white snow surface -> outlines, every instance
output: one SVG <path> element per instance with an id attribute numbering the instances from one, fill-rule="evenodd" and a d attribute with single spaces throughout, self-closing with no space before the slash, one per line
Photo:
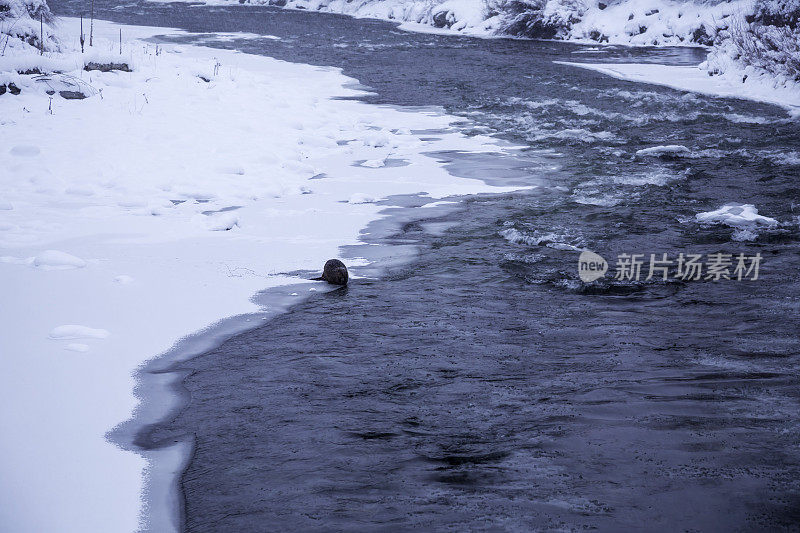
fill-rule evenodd
<path id="1" fill-rule="evenodd" d="M 556 62 L 562 64 L 596 71 L 621 80 L 665 86 L 675 89 L 714 96 L 747 99 L 776 105 L 784 108 L 794 117 L 800 116 L 800 84 L 791 83 L 785 80 L 781 82 L 770 76 L 751 71 L 744 83 L 743 76 L 739 71 L 731 70 L 719 75 L 709 76 L 708 72 L 698 66 L 672 66 L 656 64 L 616 64 Z"/>
<path id="2" fill-rule="evenodd" d="M 316 271 L 344 245 L 359 243 L 359 232 L 387 207 L 363 200 L 426 192 L 433 202 L 449 196 L 512 190 L 452 176 L 423 150 L 501 151 L 502 147 L 488 137 L 465 137 L 449 126 L 454 119 L 435 110 L 411 112 L 333 97 L 359 95 L 339 70 L 288 63 L 232 51 L 173 45 L 156 45 L 139 40 L 172 31 L 95 22 L 94 56 L 130 62 L 135 72 L 84 72 L 77 41 L 79 20 L 61 19 L 65 55 L 45 54 L 38 64 L 58 64 L 91 95 L 83 101 L 49 97 L 31 78 L 13 72 L 13 64 L 37 64 L 36 51 L 14 46 L 0 67 L 24 89 L 20 96 L 0 96 L 0 289 L 4 299 L 0 311 L 0 465 L 0 523 L 5 531 L 126 532 L 148 525 L 142 499 L 147 460 L 107 442 L 105 433 L 130 417 L 137 403 L 133 393 L 135 368 L 169 349 L 182 337 L 228 317 L 260 310 L 251 298 L 257 291 L 299 281 L 283 272 L 305 269 Z M 384 160 L 389 156 L 407 161 L 407 166 L 364 167 L 358 161 Z M 411 131 L 441 129 L 438 140 L 422 140 Z M 122 55 L 117 50 L 120 27 L 124 38 Z"/>

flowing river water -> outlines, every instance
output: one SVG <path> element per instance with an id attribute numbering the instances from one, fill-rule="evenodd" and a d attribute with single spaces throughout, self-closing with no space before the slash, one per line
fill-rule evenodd
<path id="1" fill-rule="evenodd" d="M 146 449 L 188 439 L 193 449 L 180 480 L 182 526 L 189 531 L 422 531 L 645 530 L 683 531 L 797 530 L 800 523 L 800 335 L 800 218 L 800 125 L 779 108 L 740 100 L 716 98 L 621 81 L 553 61 L 700 63 L 705 52 L 697 49 L 641 49 L 408 33 L 384 22 L 308 12 L 246 6 L 217 7 L 96 0 L 97 16 L 125 23 L 178 27 L 198 34 L 172 39 L 240 50 L 291 61 L 339 67 L 374 91 L 367 102 L 403 106 L 436 106 L 464 118 L 463 131 L 494 134 L 525 148 L 514 158 L 435 153 L 455 174 L 536 188 L 522 193 L 464 199 L 457 209 L 394 219 L 381 243 L 417 251 L 413 259 L 294 306 L 262 326 L 233 337 L 199 357 L 172 363 L 171 370 L 184 377 L 185 405 L 169 419 L 143 430 L 136 441 Z M 578 249 L 597 251 L 613 265 L 620 254 L 738 254 L 763 256 L 758 281 L 704 280 L 659 279 L 580 281 L 577 273 Z M 730 202 L 751 204 L 780 224 L 751 232 L 697 223 L 694 217 Z M 637 150 L 659 145 L 686 145 L 691 156 L 671 159 L 635 156 Z M 58 14 L 84 15 L 84 2 L 65 0 L 52 5 Z M 248 32 L 281 38 L 215 39 L 211 32 Z"/>

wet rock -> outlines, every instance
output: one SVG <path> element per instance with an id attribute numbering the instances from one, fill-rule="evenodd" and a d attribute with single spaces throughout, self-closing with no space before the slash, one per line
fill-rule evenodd
<path id="1" fill-rule="evenodd" d="M 116 70 L 126 72 L 132 72 L 130 66 L 126 63 L 116 63 L 112 62 L 106 63 L 90 62 L 85 65 L 84 70 L 87 71 L 92 71 L 94 70 L 102 72 L 108 72 Z"/>
<path id="2" fill-rule="evenodd" d="M 433 19 L 434 26 L 437 28 L 448 28 L 453 24 L 448 19 L 449 11 L 441 11 L 434 14 Z"/>
<path id="3" fill-rule="evenodd" d="M 322 276 L 318 278 L 313 278 L 316 280 L 321 280 L 336 285 L 346 285 L 348 282 L 348 272 L 346 267 L 343 262 L 337 259 L 331 259 L 325 263 Z"/>
<path id="4" fill-rule="evenodd" d="M 13 83 L 9 83 L 6 87 L 4 84 L 3 88 L 13 95 L 18 95 L 21 93 L 21 89 L 18 87 Z M 2 94 L 6 91 L 4 89 L 0 94 Z"/>

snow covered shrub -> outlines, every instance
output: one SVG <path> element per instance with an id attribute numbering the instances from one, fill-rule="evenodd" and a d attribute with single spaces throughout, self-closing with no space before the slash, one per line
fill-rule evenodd
<path id="1" fill-rule="evenodd" d="M 42 48 L 46 50 L 58 50 L 58 42 L 50 27 L 55 18 L 45 0 L 0 0 L 0 54 L 4 54 L 11 39 L 18 39 L 37 49 Z"/>
<path id="2" fill-rule="evenodd" d="M 748 22 L 758 22 L 761 24 L 769 26 L 797 28 L 800 21 L 800 1 L 796 0 L 760 0 L 756 2 L 754 14 L 747 17 Z"/>
<path id="3" fill-rule="evenodd" d="M 506 34 L 534 38 L 552 39 L 557 38 L 568 38 L 570 26 L 580 21 L 588 6 L 585 0 L 497 0 L 488 2 L 490 14 L 500 14 L 502 19 L 500 31 Z"/>
<path id="4" fill-rule="evenodd" d="M 497 15 L 501 22 L 498 29 L 500 33 L 536 38 L 563 39 L 581 39 L 620 44 L 643 46 L 693 44 L 708 46 L 712 45 L 720 29 L 727 28 L 729 22 L 750 0 L 488 0 L 489 16 Z"/>
<path id="5" fill-rule="evenodd" d="M 729 28 L 726 37 L 711 54 L 708 61 L 709 73 L 717 74 L 732 70 L 732 67 L 751 67 L 759 71 L 800 83 L 800 0 L 757 0 L 752 14 L 736 20 Z"/>

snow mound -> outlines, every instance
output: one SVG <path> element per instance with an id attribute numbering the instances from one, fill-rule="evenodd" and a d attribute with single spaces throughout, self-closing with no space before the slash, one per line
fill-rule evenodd
<path id="1" fill-rule="evenodd" d="M 239 216 L 231 213 L 224 213 L 219 215 L 209 216 L 205 223 L 207 228 L 212 231 L 228 231 L 240 225 Z"/>
<path id="2" fill-rule="evenodd" d="M 349 198 L 348 203 L 353 204 L 361 204 L 372 203 L 376 202 L 376 198 L 370 195 L 362 193 L 355 193 Z"/>
<path id="3" fill-rule="evenodd" d="M 373 168 L 380 168 L 386 165 L 386 159 L 375 159 L 371 160 L 367 160 L 360 164 L 362 167 Z"/>
<path id="4" fill-rule="evenodd" d="M 80 339 L 90 338 L 91 339 L 106 339 L 110 334 L 106 329 L 97 329 L 79 325 L 63 325 L 55 328 L 49 333 L 49 338 L 55 340 Z"/>
<path id="5" fill-rule="evenodd" d="M 82 268 L 86 266 L 86 262 L 82 259 L 68 253 L 56 250 L 47 250 L 36 256 L 33 261 L 33 266 L 45 269 L 65 269 Z"/>
<path id="6" fill-rule="evenodd" d="M 758 210 L 751 204 L 728 203 L 716 210 L 708 212 L 698 213 L 695 217 L 698 222 L 710 224 L 723 224 L 732 227 L 746 229 L 760 226 L 773 227 L 778 225 L 778 221 L 774 219 L 758 214 Z"/>

